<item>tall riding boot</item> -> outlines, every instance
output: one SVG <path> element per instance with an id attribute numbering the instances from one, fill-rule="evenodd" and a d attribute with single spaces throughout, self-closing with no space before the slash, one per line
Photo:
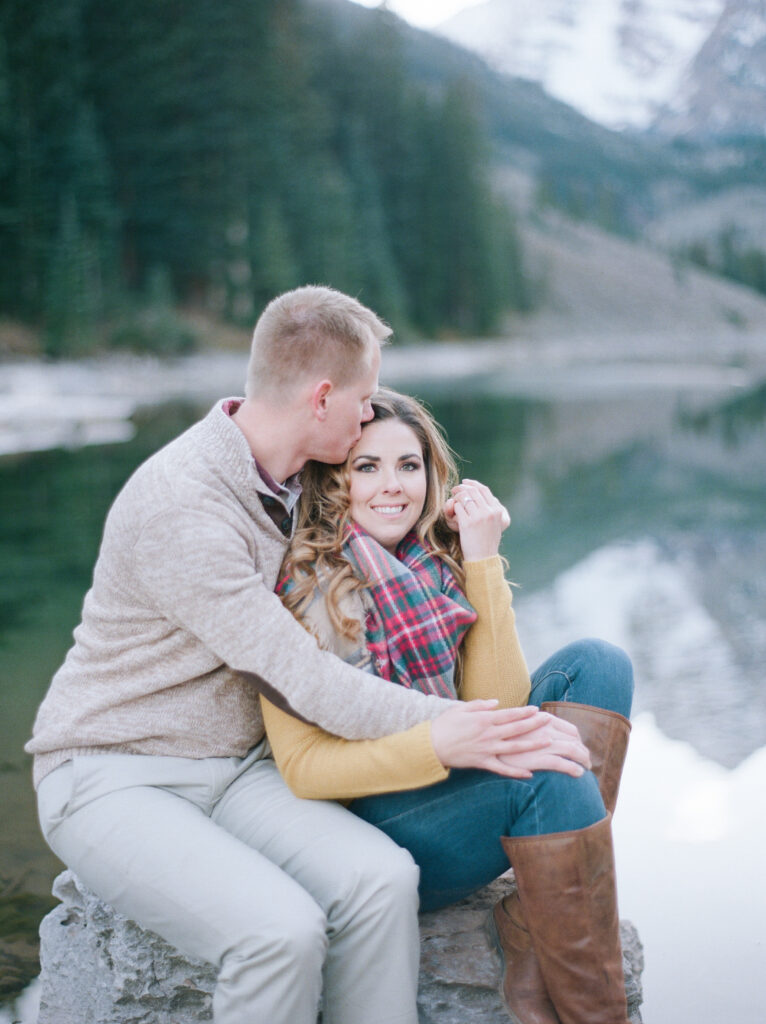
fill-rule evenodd
<path id="1" fill-rule="evenodd" d="M 549 996 L 525 921 L 517 891 L 505 897 L 496 904 L 489 922 L 491 933 L 503 956 L 505 967 L 503 979 L 503 997 L 513 1024 L 561 1024 Z"/>
<path id="2" fill-rule="evenodd" d="M 501 839 L 503 846 L 513 866 L 526 924 L 548 995 L 561 1024 L 628 1024 L 618 916 L 610 814 L 606 818 L 586 828 L 569 832 Z"/>
<path id="3" fill-rule="evenodd" d="M 518 893 L 511 893 L 495 905 L 492 917 L 493 934 L 502 951 L 505 962 L 503 993 L 513 1024 L 561 1024 L 548 992 L 525 920 Z M 604 804 L 610 815 L 614 812 L 631 726 L 628 719 L 616 712 L 571 702 L 544 702 L 540 708 L 576 725 L 582 740 L 591 753 L 592 769 L 597 779 Z M 502 839 L 504 846 L 512 840 Z"/>
<path id="4" fill-rule="evenodd" d="M 590 752 L 593 772 L 596 776 L 606 809 L 610 814 L 614 813 L 622 771 L 626 755 L 631 725 L 629 720 L 617 712 L 577 703 L 563 702 L 543 702 L 541 709 L 575 725 L 578 729 L 582 741 Z"/>

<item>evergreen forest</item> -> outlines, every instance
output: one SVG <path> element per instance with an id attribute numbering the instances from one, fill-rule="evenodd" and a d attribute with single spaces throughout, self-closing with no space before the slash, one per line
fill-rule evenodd
<path id="1" fill-rule="evenodd" d="M 305 282 L 325 283 L 358 296 L 403 332 L 428 337 L 487 333 L 496 328 L 504 312 L 528 304 L 516 229 L 509 208 L 494 197 L 490 183 L 491 151 L 474 84 L 467 75 L 427 83 L 407 73 L 400 21 L 381 9 L 347 23 L 315 0 L 137 0 L 120 4 L 95 0 L 0 0 L 0 313 L 40 328 L 48 355 L 81 354 L 119 344 L 169 353 L 190 347 L 194 339 L 173 310 L 181 306 L 203 308 L 219 319 L 249 327 L 269 297 Z"/>

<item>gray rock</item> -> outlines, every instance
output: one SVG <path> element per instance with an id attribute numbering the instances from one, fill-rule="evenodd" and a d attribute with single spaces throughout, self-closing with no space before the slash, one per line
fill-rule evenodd
<path id="1" fill-rule="evenodd" d="M 420 914 L 421 966 L 418 1002 L 420 1024 L 508 1024 L 509 1018 L 500 994 L 502 965 L 486 929 L 487 916 L 495 903 L 515 887 L 511 876 L 505 876 L 459 903 L 437 912 Z M 621 921 L 621 938 L 630 1024 L 642 1024 L 640 1009 L 643 998 L 641 979 L 643 968 L 643 950 L 636 930 L 631 922 Z"/>
<path id="2" fill-rule="evenodd" d="M 210 964 L 188 959 L 153 933 L 140 929 L 135 923 L 118 914 L 82 886 L 68 870 L 55 879 L 53 893 L 62 902 L 41 923 L 41 996 L 38 1024 L 200 1024 L 212 1020 L 211 1007 L 216 971 Z M 420 1024 L 509 1024 L 499 992 L 502 966 L 484 928 L 489 909 L 514 883 L 505 877 L 450 908 L 421 915 L 421 970 L 418 1003 Z M 631 1024 L 640 1024 L 642 953 L 636 929 L 628 922 L 622 922 L 623 955 Z"/>
<path id="3" fill-rule="evenodd" d="M 212 965 L 188 959 L 153 933 L 144 930 L 100 900 L 82 885 L 71 872 L 65 871 L 54 880 L 53 894 L 63 902 L 43 919 L 40 929 L 41 993 L 38 1024 L 196 1024 L 212 1020 L 211 1008 L 216 972 Z"/>

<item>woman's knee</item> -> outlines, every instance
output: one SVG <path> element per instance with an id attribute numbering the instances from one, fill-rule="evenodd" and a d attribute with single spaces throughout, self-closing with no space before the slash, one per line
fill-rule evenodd
<path id="1" fill-rule="evenodd" d="M 629 717 L 632 704 L 634 684 L 632 663 L 626 652 L 619 646 L 598 638 L 584 638 L 569 645 L 564 651 L 574 670 L 574 682 L 569 691 L 567 699 L 607 709 Z"/>
<path id="2" fill-rule="evenodd" d="M 527 807 L 517 818 L 510 831 L 511 835 L 538 835 L 577 830 L 588 827 L 603 819 L 606 812 L 597 781 L 593 773 L 588 771 L 577 777 L 554 771 L 542 771 L 535 773 L 533 781 L 528 784 L 530 789 Z"/>
<path id="3" fill-rule="evenodd" d="M 634 685 L 633 668 L 631 660 L 623 649 L 609 642 L 597 639 L 586 641 L 590 646 L 590 655 L 595 667 L 595 673 L 602 682 L 603 702 L 601 706 L 629 717 L 632 704 Z"/>

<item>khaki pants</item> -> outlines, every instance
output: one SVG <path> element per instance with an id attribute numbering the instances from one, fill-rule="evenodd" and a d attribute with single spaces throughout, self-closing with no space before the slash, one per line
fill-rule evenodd
<path id="1" fill-rule="evenodd" d="M 419 945 L 417 914 L 417 870 L 410 856 L 382 833 L 333 802 L 301 800 L 290 792 L 261 744 L 246 759 L 226 758 L 192 759 L 114 754 L 77 756 L 42 779 L 38 799 L 42 831 L 54 852 L 90 888 L 118 911 L 156 933 L 188 955 L 205 959 L 220 968 L 213 1006 L 215 1024 L 315 1024 L 321 992 L 324 1024 L 417 1024 L 416 1000 Z"/>

